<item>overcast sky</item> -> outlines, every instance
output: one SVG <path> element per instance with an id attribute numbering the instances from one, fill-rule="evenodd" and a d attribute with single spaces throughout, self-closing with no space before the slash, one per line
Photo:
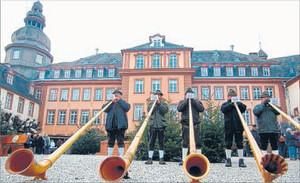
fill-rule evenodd
<path id="1" fill-rule="evenodd" d="M 230 50 L 230 45 L 234 45 L 234 51 L 241 53 L 258 52 L 260 40 L 263 50 L 268 54 L 270 58 L 287 56 L 299 54 L 299 0 L 281 1 L 194 1 L 125 1 L 104 1 L 96 0 L 92 1 L 70 0 L 59 1 L 41 0 L 43 7 L 43 13 L 46 18 L 46 25 L 44 31 L 51 41 L 51 53 L 54 57 L 54 63 L 72 61 L 95 54 L 95 49 L 99 47 L 99 53 L 115 53 L 123 49 L 132 47 L 149 42 L 149 36 L 159 33 L 166 36 L 166 42 L 192 47 L 195 51 L 206 50 Z M 5 54 L 4 47 L 11 43 L 11 36 L 14 31 L 25 25 L 23 20 L 35 1 L 31 0 L 21 1 L 1 0 L 1 62 L 4 61 Z"/>

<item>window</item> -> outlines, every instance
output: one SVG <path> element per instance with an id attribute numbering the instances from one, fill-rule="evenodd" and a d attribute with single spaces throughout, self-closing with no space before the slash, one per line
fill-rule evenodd
<path id="1" fill-rule="evenodd" d="M 270 76 L 270 68 L 268 67 L 263 67 L 263 76 Z"/>
<path id="2" fill-rule="evenodd" d="M 156 54 L 154 55 L 153 56 L 153 61 L 152 68 L 160 68 L 160 55 Z"/>
<path id="3" fill-rule="evenodd" d="M 274 96 L 273 88 L 266 88 L 266 90 L 269 94 L 270 98 L 273 98 Z"/>
<path id="4" fill-rule="evenodd" d="M 169 67 L 172 68 L 177 68 L 177 55 L 175 54 L 171 54 L 170 56 L 170 60 Z"/>
<path id="5" fill-rule="evenodd" d="M 29 93 L 30 95 L 34 95 L 34 87 L 33 86 L 29 86 Z"/>
<path id="6" fill-rule="evenodd" d="M 81 116 L 81 124 L 86 124 L 88 121 L 89 116 L 89 112 L 87 111 L 82 111 Z"/>
<path id="7" fill-rule="evenodd" d="M 241 99 L 249 99 L 249 95 L 248 88 L 241 88 Z"/>
<path id="8" fill-rule="evenodd" d="M 260 88 L 256 87 L 254 88 L 253 89 L 253 99 L 258 100 L 262 97 L 259 96 L 261 96 L 261 92 Z"/>
<path id="9" fill-rule="evenodd" d="M 29 104 L 28 115 L 29 116 L 33 117 L 34 107 L 34 103 L 30 102 Z"/>
<path id="10" fill-rule="evenodd" d="M 62 89 L 61 92 L 61 96 L 60 100 L 63 101 L 67 101 L 68 99 L 68 89 Z"/>
<path id="11" fill-rule="evenodd" d="M 210 93 L 209 92 L 209 88 L 207 87 L 202 87 L 201 90 L 201 98 L 204 99 L 209 99 Z"/>
<path id="12" fill-rule="evenodd" d="M 177 80 L 175 79 L 170 79 L 169 82 L 169 92 L 177 92 L 177 87 L 178 89 L 177 84 Z"/>
<path id="13" fill-rule="evenodd" d="M 84 89 L 83 92 L 83 100 L 90 100 L 90 98 L 91 90 L 89 89 Z"/>
<path id="14" fill-rule="evenodd" d="M 70 122 L 68 123 L 73 124 L 77 124 L 77 118 L 78 112 L 73 110 L 71 110 L 70 113 Z"/>
<path id="15" fill-rule="evenodd" d="M 214 67 L 214 76 L 221 76 L 220 67 Z"/>
<path id="16" fill-rule="evenodd" d="M 258 68 L 256 67 L 251 67 L 251 75 L 254 76 L 258 76 Z"/>
<path id="17" fill-rule="evenodd" d="M 59 111 L 58 124 L 63 125 L 61 124 L 65 124 L 66 120 L 66 111 L 62 110 L 63 111 Z"/>
<path id="18" fill-rule="evenodd" d="M 201 67 L 201 76 L 208 76 L 208 68 L 206 67 Z"/>
<path id="19" fill-rule="evenodd" d="M 12 104 L 13 96 L 11 93 L 7 93 L 7 94 L 4 107 L 6 109 L 11 109 Z"/>
<path id="20" fill-rule="evenodd" d="M 233 76 L 233 68 L 231 67 L 226 67 L 226 75 L 229 76 Z"/>
<path id="21" fill-rule="evenodd" d="M 102 100 L 102 96 L 103 90 L 101 89 L 95 89 L 95 95 L 94 100 Z"/>
<path id="22" fill-rule="evenodd" d="M 87 78 L 91 78 L 92 76 L 92 69 L 88 69 L 87 71 L 86 69 L 86 76 Z"/>
<path id="23" fill-rule="evenodd" d="M 137 121 L 142 119 L 142 114 L 143 106 L 141 105 L 134 105 L 134 121 Z"/>
<path id="24" fill-rule="evenodd" d="M 9 74 L 7 74 L 6 82 L 11 85 L 13 84 L 13 75 Z"/>
<path id="25" fill-rule="evenodd" d="M 57 99 L 57 89 L 50 89 L 50 95 L 49 100 L 52 101 L 56 101 Z"/>
<path id="26" fill-rule="evenodd" d="M 248 126 L 249 124 L 250 126 L 250 112 L 251 111 L 247 110 L 243 113 L 242 114 L 242 115 L 244 119 Z"/>
<path id="27" fill-rule="evenodd" d="M 38 54 L 37 53 L 35 62 L 39 64 L 42 64 L 43 62 L 44 57 L 42 55 Z"/>
<path id="28" fill-rule="evenodd" d="M 136 65 L 136 69 L 143 69 L 144 63 L 143 55 L 139 55 L 137 56 Z"/>
<path id="29" fill-rule="evenodd" d="M 59 78 L 60 76 L 60 70 L 55 70 L 54 73 L 54 78 Z"/>
<path id="30" fill-rule="evenodd" d="M 49 112 L 48 110 L 47 120 L 47 124 L 54 124 L 55 111 L 54 110 L 50 110 Z"/>
<path id="31" fill-rule="evenodd" d="M 114 77 L 115 73 L 115 69 L 109 69 L 108 77 Z"/>
<path id="32" fill-rule="evenodd" d="M 78 101 L 79 99 L 79 89 L 73 89 L 72 92 L 72 100 L 74 101 Z"/>
<path id="33" fill-rule="evenodd" d="M 77 69 L 76 71 L 75 69 L 75 78 L 80 78 L 81 76 L 81 69 Z"/>
<path id="34" fill-rule="evenodd" d="M 194 87 L 192 89 L 194 92 L 194 98 L 197 98 L 198 94 L 197 96 L 197 89 L 198 88 Z"/>
<path id="35" fill-rule="evenodd" d="M 143 80 L 136 80 L 135 83 L 135 93 L 143 93 Z"/>
<path id="36" fill-rule="evenodd" d="M 215 88 L 215 99 L 223 99 L 223 88 Z"/>
<path id="37" fill-rule="evenodd" d="M 238 70 L 239 72 L 239 76 L 245 76 L 245 67 L 239 67 Z"/>
<path id="38" fill-rule="evenodd" d="M 37 89 L 36 92 L 36 99 L 40 100 L 41 99 L 42 91 L 43 90 Z"/>
<path id="39" fill-rule="evenodd" d="M 64 73 L 64 78 L 70 78 L 70 75 L 71 71 L 69 70 L 65 70 Z"/>
<path id="40" fill-rule="evenodd" d="M 13 52 L 12 59 L 19 59 L 20 57 L 20 50 L 14 50 Z"/>
<path id="41" fill-rule="evenodd" d="M 93 124 L 95 125 L 100 124 L 100 116 L 96 118 Z M 96 110 L 96 111 L 93 112 L 94 117 L 95 116 L 100 112 Z"/>
<path id="42" fill-rule="evenodd" d="M 98 76 L 99 77 L 103 77 L 103 72 L 104 74 L 103 69 L 98 69 L 97 77 Z"/>
<path id="43" fill-rule="evenodd" d="M 110 100 L 113 99 L 113 95 L 112 92 L 113 94 L 113 89 L 107 89 L 106 96 L 106 100 Z"/>
<path id="44" fill-rule="evenodd" d="M 24 105 L 24 99 L 23 98 L 19 98 L 17 110 L 18 113 L 23 113 Z"/>
<path id="45" fill-rule="evenodd" d="M 39 74 L 39 79 L 44 79 L 45 77 L 45 71 L 40 71 Z"/>
<path id="46" fill-rule="evenodd" d="M 156 90 L 160 90 L 160 80 L 155 79 L 153 80 L 152 81 L 152 91 L 155 92 Z"/>
<path id="47" fill-rule="evenodd" d="M 153 40 L 154 44 L 154 47 L 160 47 L 161 43 L 161 40 L 159 39 L 155 40 Z"/>

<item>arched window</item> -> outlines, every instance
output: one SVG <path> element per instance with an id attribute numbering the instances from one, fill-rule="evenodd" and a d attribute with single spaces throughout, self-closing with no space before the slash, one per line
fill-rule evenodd
<path id="1" fill-rule="evenodd" d="M 154 54 L 156 55 L 153 55 L 153 61 L 152 68 L 160 68 L 160 56 L 158 54 Z"/>
<path id="2" fill-rule="evenodd" d="M 136 69 L 143 69 L 144 64 L 143 55 L 139 55 L 137 56 L 136 65 Z"/>
<path id="3" fill-rule="evenodd" d="M 171 54 L 170 57 L 169 61 L 170 60 L 169 64 L 169 68 L 177 68 L 177 56 L 175 54 Z"/>

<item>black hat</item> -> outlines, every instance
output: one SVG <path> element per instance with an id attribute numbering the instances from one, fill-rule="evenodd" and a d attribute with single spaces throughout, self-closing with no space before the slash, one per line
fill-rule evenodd
<path id="1" fill-rule="evenodd" d="M 185 94 L 190 93 L 194 93 L 193 89 L 190 87 L 189 86 L 185 92 Z"/>
<path id="2" fill-rule="evenodd" d="M 115 90 L 112 94 L 118 93 L 122 95 L 122 92 L 119 90 Z"/>
<path id="3" fill-rule="evenodd" d="M 163 96 L 163 94 L 160 90 L 156 90 L 157 91 L 153 94 L 155 95 L 159 95 Z"/>
<path id="4" fill-rule="evenodd" d="M 252 127 L 257 127 L 257 125 L 255 124 L 253 124 Z"/>
<path id="5" fill-rule="evenodd" d="M 234 91 L 236 90 L 230 89 L 227 94 L 227 96 L 237 96 L 237 93 Z"/>
<path id="6" fill-rule="evenodd" d="M 261 96 L 261 98 L 270 97 L 269 93 L 266 91 L 264 91 Z"/>

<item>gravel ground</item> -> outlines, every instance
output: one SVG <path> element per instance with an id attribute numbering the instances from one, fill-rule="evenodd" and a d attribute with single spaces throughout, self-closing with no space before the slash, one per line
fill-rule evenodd
<path id="1" fill-rule="evenodd" d="M 49 179 L 47 182 L 103 182 L 98 173 L 99 165 L 106 156 L 88 155 L 66 155 L 64 154 L 55 162 L 51 168 L 49 168 L 46 174 Z M 157 160 L 151 165 L 145 165 L 143 161 L 133 161 L 129 168 L 129 175 L 132 179 L 122 179 L 121 182 L 190 182 L 190 180 L 184 172 L 181 165 L 180 167 L 177 162 L 169 162 L 165 165 L 159 165 Z M 238 161 L 237 157 L 232 157 L 232 162 L 233 166 L 230 168 L 225 167 L 223 163 L 212 163 L 208 174 L 205 178 L 201 179 L 201 182 L 263 182 L 263 179 L 260 174 L 254 159 L 249 157 L 245 158 L 245 163 L 248 168 L 238 168 Z M 300 161 L 290 161 L 288 158 L 287 161 L 289 168 L 287 173 L 280 177 L 274 180 L 274 182 L 300 182 Z M 7 157 L 0 157 L 1 165 L 1 171 L 0 182 L 32 182 L 33 178 L 7 173 L 4 167 Z M 35 155 L 37 162 L 46 157 L 45 155 Z M 39 183 L 43 181 L 35 181 Z"/>

